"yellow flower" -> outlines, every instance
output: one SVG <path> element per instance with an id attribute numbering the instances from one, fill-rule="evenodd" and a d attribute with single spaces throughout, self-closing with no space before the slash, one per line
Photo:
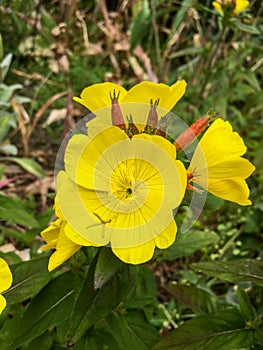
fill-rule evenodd
<path id="1" fill-rule="evenodd" d="M 180 80 L 171 86 L 144 81 L 132 87 L 129 91 L 125 90 L 122 86 L 109 82 L 93 85 L 84 89 L 81 94 L 81 98 L 75 97 L 73 99 L 88 108 L 91 112 L 95 112 L 96 118 L 88 123 L 88 127 L 92 127 L 95 122 L 97 128 L 98 120 L 100 120 L 103 124 L 102 129 L 111 125 L 117 125 L 124 130 L 126 124 L 127 129 L 128 120 L 125 121 L 124 118 L 120 121 L 123 116 L 128 119 L 130 115 L 140 131 L 144 131 L 141 129 L 147 125 L 147 115 L 149 112 L 149 105 L 154 106 L 154 111 L 156 111 L 156 115 L 159 119 L 172 109 L 185 92 L 186 87 L 186 83 L 184 80 Z M 138 104 L 140 105 L 139 110 L 138 109 Z"/>
<path id="2" fill-rule="evenodd" d="M 247 0 L 217 0 L 212 3 L 213 5 L 216 9 L 217 10 L 222 13 L 226 13 L 230 11 L 230 14 L 233 15 L 237 15 L 242 11 L 246 9 L 249 5 L 249 1 Z"/>
<path id="3" fill-rule="evenodd" d="M 110 243 L 113 253 L 126 263 L 139 264 L 152 259 L 155 247 L 166 248 L 174 242 L 177 229 L 173 215 L 173 209 L 179 206 L 185 193 L 186 183 L 186 171 L 182 163 L 176 159 L 176 149 L 169 141 L 157 135 L 138 134 L 131 138 L 119 128 L 114 125 L 92 136 L 82 135 L 74 135 L 70 140 L 65 152 L 65 171 L 59 171 L 57 178 L 57 195 L 58 205 L 66 222 L 63 231 L 66 237 L 77 245 L 85 245 L 104 246 Z"/>
<path id="4" fill-rule="evenodd" d="M 6 262 L 6 261 L 1 258 L 0 259 L 0 292 L 1 293 L 9 289 L 12 284 L 12 275 L 7 263 Z M 6 301 L 4 297 L 0 294 L 0 295 L 0 315 L 6 306 Z"/>
<path id="5" fill-rule="evenodd" d="M 186 87 L 186 83 L 184 80 L 180 80 L 171 86 L 171 87 L 164 84 L 159 84 L 152 82 L 144 81 L 134 86 L 128 91 L 118 84 L 107 82 L 93 85 L 84 89 L 81 94 L 81 98 L 75 97 L 73 99 L 86 107 L 93 112 L 111 105 L 111 97 L 114 89 L 118 95 L 118 102 L 123 104 L 132 102 L 149 104 L 150 100 L 156 101 L 159 100 L 158 106 L 168 111 L 172 109 L 185 92 Z"/>
<path id="6" fill-rule="evenodd" d="M 249 195 L 249 189 L 246 183 L 245 179 L 251 175 L 255 168 L 248 160 L 241 157 L 246 152 L 246 148 L 241 137 L 237 133 L 232 130 L 230 123 L 218 118 L 208 129 L 200 141 L 194 152 L 188 171 L 188 176 L 189 180 L 219 197 L 242 205 L 250 205 L 251 201 L 248 199 Z"/>

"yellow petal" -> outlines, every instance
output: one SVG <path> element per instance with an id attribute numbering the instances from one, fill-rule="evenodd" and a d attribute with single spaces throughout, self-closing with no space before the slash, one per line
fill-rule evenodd
<path id="1" fill-rule="evenodd" d="M 92 242 L 90 242 L 86 239 L 81 236 L 68 224 L 65 226 L 65 230 L 64 230 L 67 237 L 69 239 L 76 244 L 83 246 L 100 246 Z"/>
<path id="2" fill-rule="evenodd" d="M 248 199 L 249 195 L 249 189 L 245 181 L 239 178 L 230 178 L 228 179 L 209 179 L 209 186 L 208 191 L 217 196 L 221 198 L 238 204 L 244 206 L 251 205 L 251 201 Z"/>
<path id="3" fill-rule="evenodd" d="M 61 219 L 57 219 L 56 221 L 50 223 L 50 226 L 48 227 L 39 234 L 43 237 L 42 238 L 48 243 L 44 246 L 40 249 L 44 251 L 50 249 L 55 249 L 56 247 L 59 233 L 62 222 Z"/>
<path id="4" fill-rule="evenodd" d="M 215 2 L 212 2 L 212 4 L 215 8 L 216 10 L 222 13 L 223 11 L 221 6 L 217 1 L 213 1 Z"/>
<path id="5" fill-rule="evenodd" d="M 132 102 L 149 104 L 151 100 L 155 101 L 159 100 L 157 111 L 158 114 L 158 108 L 166 109 L 167 111 L 171 110 L 182 96 L 184 95 L 186 87 L 186 82 L 183 80 L 178 81 L 170 87 L 170 86 L 163 84 L 159 84 L 147 81 L 144 81 L 132 87 L 124 97 L 122 103 Z"/>
<path id="6" fill-rule="evenodd" d="M 0 258 L 0 293 L 6 290 L 11 287 L 12 281 L 12 274 L 10 270 L 8 265 L 4 259 Z"/>
<path id="7" fill-rule="evenodd" d="M 118 100 L 120 104 L 127 92 L 122 86 L 108 82 L 99 84 L 95 84 L 91 86 L 84 89 L 81 94 L 81 98 L 76 97 L 72 98 L 77 102 L 83 105 L 91 111 L 94 112 L 98 110 L 107 106 L 111 106 L 111 99 L 110 97 L 115 89 L 116 94 L 120 93 Z"/>
<path id="8" fill-rule="evenodd" d="M 92 138 L 85 135 L 76 135 L 71 138 L 65 152 L 65 166 L 66 172 L 74 182 L 86 188 L 95 189 L 94 178 L 95 167 L 96 169 L 96 190 L 110 190 L 107 186 L 105 188 L 105 180 L 112 170 L 112 165 L 108 159 L 104 159 L 103 153 L 113 144 L 125 141 L 129 142 L 129 138 L 122 130 L 115 126 L 111 126 L 94 137 Z M 101 158 L 103 162 L 100 167 L 97 166 L 97 162 Z"/>
<path id="9" fill-rule="evenodd" d="M 144 244 L 130 248 L 116 248 L 112 247 L 112 250 L 115 255 L 121 260 L 126 263 L 133 264 L 140 264 L 149 261 L 152 257 L 154 253 L 155 245 L 154 240 L 152 240 Z"/>
<path id="10" fill-rule="evenodd" d="M 90 241 L 94 246 L 101 245 L 101 246 L 106 245 L 109 241 L 109 237 L 104 234 L 104 225 L 101 220 L 92 213 L 93 210 L 99 202 L 94 191 L 89 190 L 77 185 L 73 181 L 72 182 L 64 171 L 60 171 L 57 177 L 57 197 L 59 206 L 65 219 L 74 231 L 87 241 L 87 245 L 90 245 Z"/>
<path id="11" fill-rule="evenodd" d="M 200 186 L 219 197 L 225 199 L 235 202 L 242 205 L 247 205 L 251 203 L 248 199 L 249 193 L 245 180 L 256 168 L 247 160 L 241 157 L 246 152 L 246 147 L 241 137 L 235 132 L 233 132 L 231 125 L 221 119 L 217 119 L 208 129 L 205 133 L 195 151 L 191 161 L 188 173 L 193 174 L 193 181 Z"/>
<path id="12" fill-rule="evenodd" d="M 236 4 L 235 8 L 234 13 L 237 14 L 242 11 L 246 9 L 249 5 L 249 1 L 245 0 L 236 0 Z"/>
<path id="13" fill-rule="evenodd" d="M 0 316 L 2 312 L 6 306 L 6 301 L 4 297 L 0 294 Z"/>
<path id="14" fill-rule="evenodd" d="M 51 271 L 63 263 L 76 253 L 81 247 L 81 246 L 76 244 L 66 237 L 64 230 L 65 224 L 63 224 L 60 230 L 55 253 L 52 254 L 49 260 L 48 269 L 50 271 Z"/>
<path id="15" fill-rule="evenodd" d="M 174 243 L 176 235 L 177 229 L 176 223 L 175 222 L 173 218 L 169 225 L 165 228 L 165 230 L 158 235 L 154 240 L 157 247 L 161 249 L 165 249 L 172 245 Z"/>

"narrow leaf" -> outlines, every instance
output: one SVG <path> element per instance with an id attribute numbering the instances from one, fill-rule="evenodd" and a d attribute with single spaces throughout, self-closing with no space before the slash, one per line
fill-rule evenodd
<path id="1" fill-rule="evenodd" d="M 219 238 L 217 234 L 213 232 L 197 231 L 189 231 L 184 233 L 179 233 L 176 239 L 174 244 L 169 248 L 167 250 L 159 251 L 157 256 L 157 260 L 170 259 L 174 259 L 178 258 L 182 256 L 186 256 L 190 255 L 196 251 L 205 247 L 210 244 L 215 244 Z"/>
<path id="2" fill-rule="evenodd" d="M 32 159 L 25 158 L 9 157 L 5 157 L 5 160 L 9 160 L 15 162 L 27 171 L 32 174 L 39 178 L 42 178 L 46 176 L 46 174 L 41 165 Z"/>
<path id="3" fill-rule="evenodd" d="M 76 301 L 70 320 L 71 327 L 68 336 L 69 340 L 73 343 L 77 342 L 85 333 L 89 328 L 102 318 L 106 316 L 120 304 L 120 302 L 124 301 L 133 287 L 134 281 L 134 277 L 133 270 L 131 270 L 129 265 L 125 265 L 119 269 L 119 271 L 114 275 L 99 289 L 94 289 L 94 285 L 95 263 L 91 265 L 89 272 Z"/>
<path id="4" fill-rule="evenodd" d="M 34 259 L 16 264 L 10 266 L 11 271 L 13 276 L 13 282 L 11 287 L 5 294 L 5 298 L 7 299 L 8 305 L 19 303 L 35 296 L 49 281 L 52 275 L 48 272 L 47 267 L 49 257 L 39 257 L 41 258 Z"/>
<path id="5" fill-rule="evenodd" d="M 174 296 L 180 302 L 184 304 L 189 308 L 194 311 L 200 313 L 214 312 L 218 310 L 220 306 L 215 295 L 212 294 L 204 290 L 194 286 L 182 285 L 176 284 L 178 285 L 170 285 L 165 287 L 165 291 L 166 290 Z"/>
<path id="6" fill-rule="evenodd" d="M 238 301 L 240 309 L 240 311 L 243 317 L 246 321 L 252 321 L 256 316 L 256 312 L 251 303 L 248 296 L 244 290 L 242 288 L 238 287 L 237 294 Z"/>
<path id="7" fill-rule="evenodd" d="M 194 318 L 171 332 L 156 345 L 152 350 L 223 350 L 221 349 L 228 350 L 250 348 L 254 343 L 254 335 L 252 329 L 247 329 L 244 319 L 237 309 L 229 309 L 211 314 L 201 315 Z"/>
<path id="8" fill-rule="evenodd" d="M 22 317 L 9 320 L 7 320 L 1 330 L 0 339 L 0 349 L 3 350 L 15 349 L 23 344 L 32 340 L 40 335 L 48 329 L 66 320 L 69 316 L 72 308 L 74 297 L 74 292 L 79 284 L 74 274 L 70 271 L 69 271 L 60 275 L 49 283 L 37 296 L 31 303 Z"/>
<path id="9" fill-rule="evenodd" d="M 111 249 L 107 247 L 102 247 L 99 254 L 95 272 L 94 283 L 94 288 L 96 289 L 102 287 L 120 268 L 123 264 L 117 257 L 113 254 Z"/>
<path id="10" fill-rule="evenodd" d="M 23 201 L 15 197 L 8 197 L 4 195 L 0 194 L 0 215 L 1 219 L 8 220 L 9 220 L 13 223 L 29 227 L 38 227 L 38 223 L 33 216 L 28 213 L 24 208 L 23 205 Z"/>
<path id="11" fill-rule="evenodd" d="M 203 262 L 195 263 L 191 265 L 195 270 L 199 271 L 218 278 L 229 281 L 233 283 L 245 282 L 249 281 L 257 284 L 263 286 L 263 261 L 254 259 L 237 259 L 239 260 L 221 262 L 223 261 Z"/>

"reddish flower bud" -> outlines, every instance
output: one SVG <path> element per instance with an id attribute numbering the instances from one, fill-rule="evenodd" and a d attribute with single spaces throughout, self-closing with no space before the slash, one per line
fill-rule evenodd
<path id="1" fill-rule="evenodd" d="M 114 88 L 113 93 L 110 93 L 110 97 L 112 102 L 111 113 L 112 120 L 112 124 L 119 127 L 121 129 L 125 131 L 126 129 L 126 127 L 122 113 L 122 112 L 119 105 L 118 100 L 120 93 L 119 91 L 116 95 L 115 89 Z"/>
<path id="2" fill-rule="evenodd" d="M 195 122 L 178 137 L 177 138 L 174 142 L 175 148 L 179 151 L 184 149 L 192 143 L 196 138 L 196 137 L 200 135 L 202 131 L 206 130 L 205 129 L 208 125 L 214 118 L 213 116 L 207 116 L 203 117 Z"/>

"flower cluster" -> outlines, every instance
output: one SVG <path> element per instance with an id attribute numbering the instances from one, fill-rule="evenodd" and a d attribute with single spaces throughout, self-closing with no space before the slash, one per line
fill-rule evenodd
<path id="1" fill-rule="evenodd" d="M 56 179 L 57 192 L 54 205 L 57 218 L 49 227 L 42 232 L 42 236 L 47 243 L 42 249 L 56 249 L 49 260 L 49 270 L 52 270 L 64 262 L 83 246 L 110 246 L 114 254 L 125 263 L 138 264 L 151 260 L 156 247 L 164 249 L 172 245 L 176 237 L 177 227 L 174 216 L 184 197 L 186 190 L 199 191 L 206 190 L 219 197 L 243 205 L 250 205 L 249 190 L 245 180 L 254 170 L 254 166 L 241 156 L 246 152 L 246 148 L 240 136 L 235 132 L 226 120 L 204 116 L 171 142 L 168 136 L 168 120 L 169 112 L 183 95 L 187 84 L 182 79 L 171 86 L 144 81 L 127 91 L 123 87 L 112 83 L 97 84 L 84 89 L 80 98 L 73 98 L 93 113 L 85 128 L 87 132 L 79 134 L 77 128 L 65 147 L 64 166 L 58 173 Z M 203 132 L 203 136 L 195 149 L 188 165 L 177 159 L 177 153 L 189 146 Z"/>

